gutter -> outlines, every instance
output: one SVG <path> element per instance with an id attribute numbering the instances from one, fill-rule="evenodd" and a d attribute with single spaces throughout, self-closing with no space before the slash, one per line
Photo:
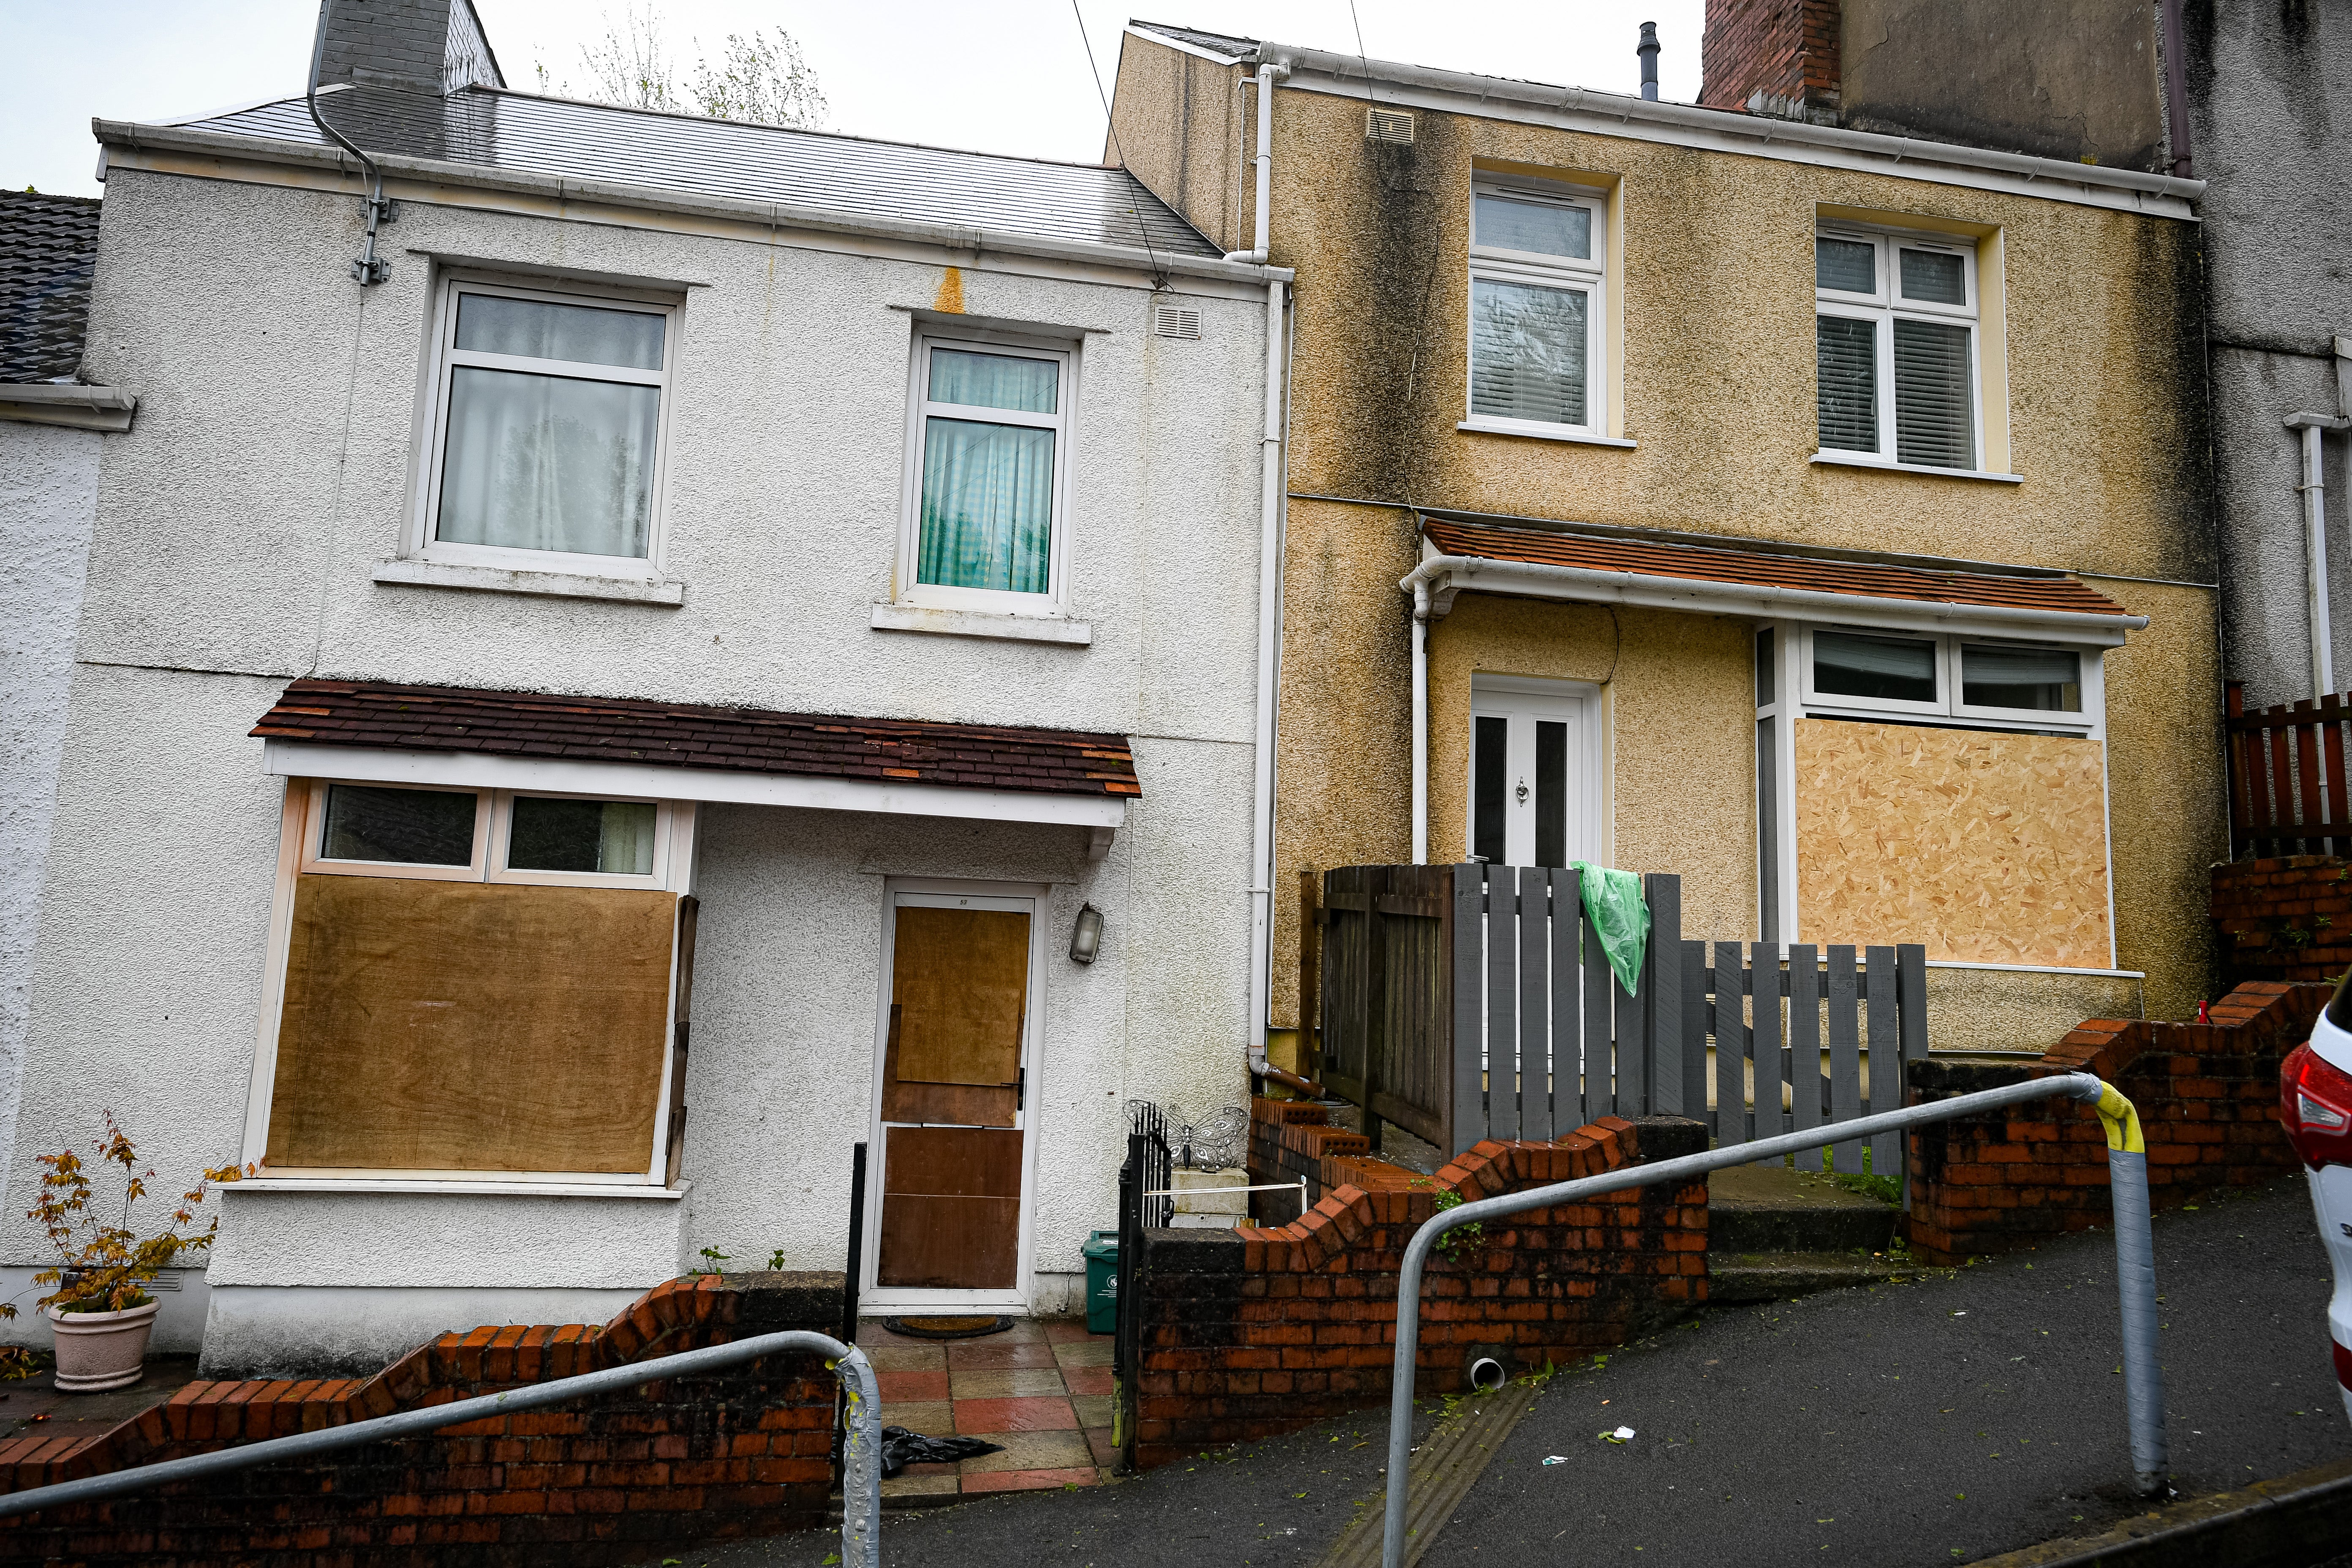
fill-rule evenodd
<path id="1" fill-rule="evenodd" d="M 0 384 L 0 420 L 114 432 L 130 430 L 138 398 L 113 388 L 59 383 Z"/>
<path id="2" fill-rule="evenodd" d="M 1292 280 L 1291 269 L 1231 262 L 1218 258 L 1156 255 L 1140 247 L 1066 241 L 977 227 L 850 215 L 789 204 L 679 193 L 649 186 L 492 168 L 484 165 L 380 153 L 370 158 L 387 175 L 398 174 L 424 186 L 460 186 L 526 196 L 560 205 L 588 204 L 740 223 L 767 233 L 788 229 L 874 237 L 975 254 L 987 252 L 1129 268 L 1149 278 L 1154 272 L 1256 285 Z M 350 174 L 352 160 L 334 147 L 94 118 L 92 134 L 105 146 L 245 159 L 262 163 Z M 407 199 L 432 203 L 444 200 L 428 189 L 402 192 Z M 537 215 L 583 221 L 581 215 L 560 212 Z M 224 172 L 195 177 L 235 178 Z"/>

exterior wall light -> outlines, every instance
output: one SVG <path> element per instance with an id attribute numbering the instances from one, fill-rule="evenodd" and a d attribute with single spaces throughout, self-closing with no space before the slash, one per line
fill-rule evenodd
<path id="1" fill-rule="evenodd" d="M 1084 905 L 1078 914 L 1074 927 L 1069 951 L 1070 961 L 1082 964 L 1090 964 L 1095 962 L 1099 951 L 1103 921 L 1102 912 L 1089 902 Z"/>

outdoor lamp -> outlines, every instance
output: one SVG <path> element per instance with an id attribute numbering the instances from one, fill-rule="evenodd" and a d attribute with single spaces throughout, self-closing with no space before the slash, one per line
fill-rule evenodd
<path id="1" fill-rule="evenodd" d="M 1099 949 L 1103 921 L 1101 912 L 1089 902 L 1083 906 L 1076 920 L 1068 954 L 1072 962 L 1082 964 L 1090 964 L 1095 962 Z"/>

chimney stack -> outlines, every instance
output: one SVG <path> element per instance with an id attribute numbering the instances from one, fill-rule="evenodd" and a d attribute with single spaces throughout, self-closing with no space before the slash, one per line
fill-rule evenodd
<path id="1" fill-rule="evenodd" d="M 1641 59 L 1641 97 L 1646 100 L 1655 101 L 1659 98 L 1657 58 L 1661 48 L 1654 22 L 1645 22 L 1641 25 L 1637 52 Z"/>
<path id="2" fill-rule="evenodd" d="M 1839 123 L 1841 9 L 1839 0 L 1706 0 L 1701 106 L 1826 124 Z"/>
<path id="3" fill-rule="evenodd" d="M 506 86 L 470 0 L 321 0 L 331 7 L 319 77 L 322 85 L 345 83 L 446 95 L 472 85 Z"/>

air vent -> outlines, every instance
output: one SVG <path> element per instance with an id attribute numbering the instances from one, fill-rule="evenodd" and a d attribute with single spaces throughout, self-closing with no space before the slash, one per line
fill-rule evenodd
<path id="1" fill-rule="evenodd" d="M 1374 141 L 1411 145 L 1414 141 L 1414 122 L 1412 113 L 1393 110 L 1372 107 L 1368 109 L 1367 138 Z"/>
<path id="2" fill-rule="evenodd" d="M 1159 304 L 1152 308 L 1152 331 L 1155 335 L 1172 339 L 1197 340 L 1202 336 L 1200 310 L 1195 307 L 1167 304 Z"/>

